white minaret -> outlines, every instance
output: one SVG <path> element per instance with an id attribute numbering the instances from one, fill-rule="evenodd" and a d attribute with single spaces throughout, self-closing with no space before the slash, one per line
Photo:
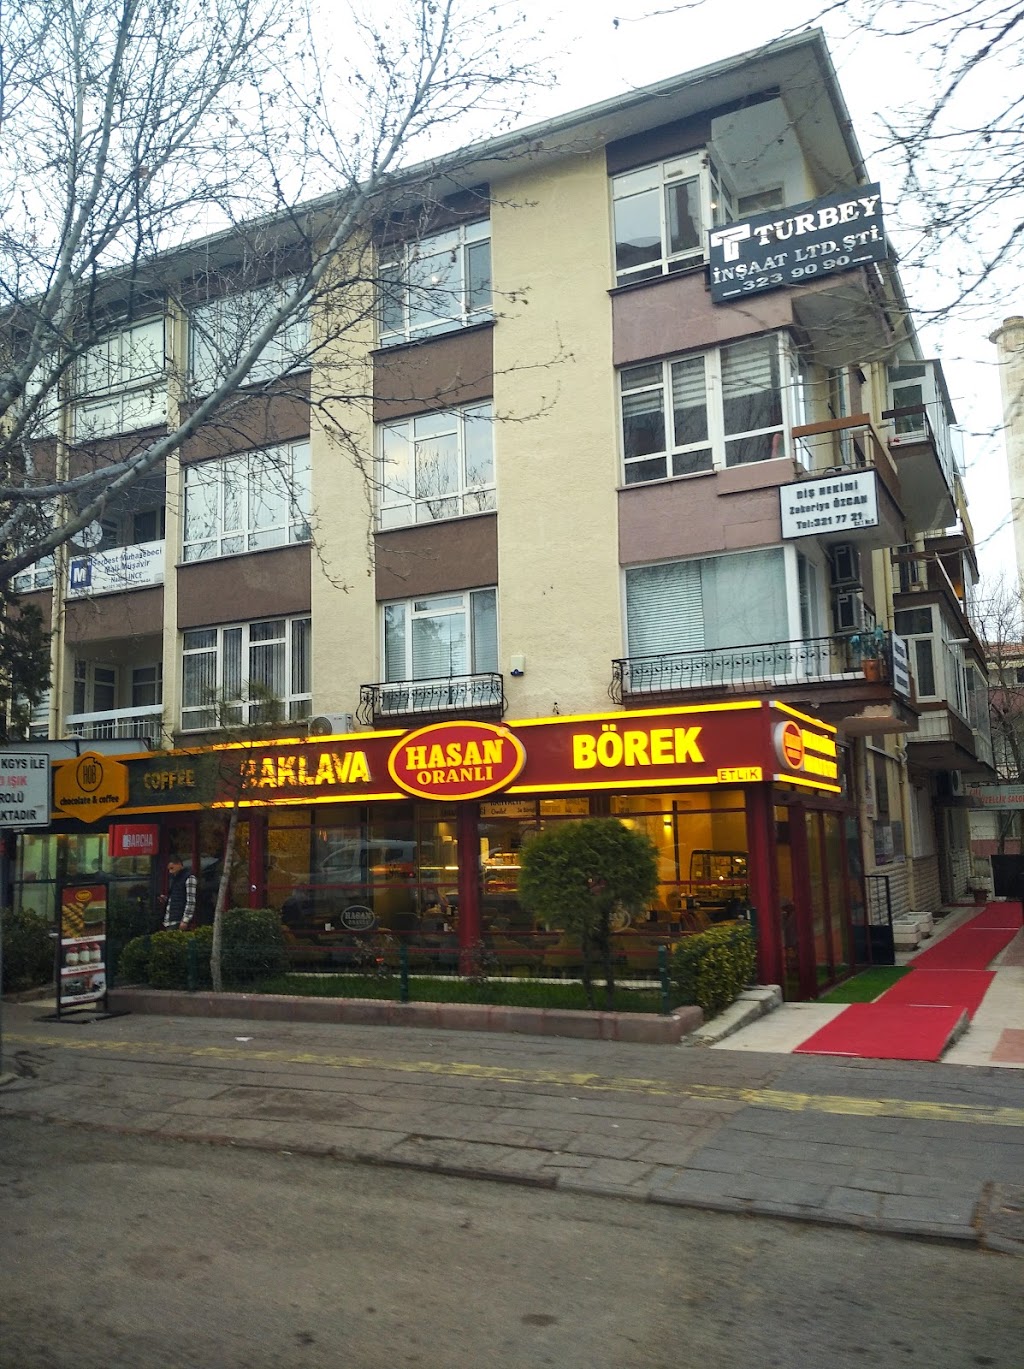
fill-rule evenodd
<path id="1" fill-rule="evenodd" d="M 1003 324 L 989 338 L 996 345 L 1002 396 L 1005 447 L 1008 464 L 1012 522 L 1018 577 L 1024 579 L 1024 317 L 1014 315 L 1004 320 Z"/>

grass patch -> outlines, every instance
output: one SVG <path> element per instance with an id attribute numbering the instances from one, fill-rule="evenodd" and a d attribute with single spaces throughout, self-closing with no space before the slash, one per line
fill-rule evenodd
<path id="1" fill-rule="evenodd" d="M 561 981 L 469 981 L 464 979 L 409 976 L 410 1001 L 439 1002 L 580 1010 L 588 1008 L 582 984 Z M 365 998 L 397 1000 L 399 996 L 399 976 L 323 975 L 287 974 L 259 981 L 252 991 L 261 993 L 336 998 Z M 616 987 L 614 1001 L 614 1011 L 660 1013 L 663 1008 L 658 988 L 631 989 Z M 603 985 L 595 991 L 595 1001 L 603 1009 Z"/>
<path id="2" fill-rule="evenodd" d="M 905 975 L 911 972 L 911 966 L 879 966 L 868 969 L 846 981 L 820 997 L 817 1001 L 823 1003 L 857 1003 L 873 1001 Z"/>

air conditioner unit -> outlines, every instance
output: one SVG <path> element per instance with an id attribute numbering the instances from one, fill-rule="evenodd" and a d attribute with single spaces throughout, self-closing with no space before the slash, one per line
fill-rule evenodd
<path id="1" fill-rule="evenodd" d="M 311 718 L 308 723 L 308 731 L 311 736 L 324 736 L 351 733 L 354 729 L 354 716 L 351 712 L 318 715 Z"/>
<path id="2" fill-rule="evenodd" d="M 964 795 L 965 789 L 962 773 L 959 770 L 949 771 L 949 791 L 952 797 L 960 797 Z"/>
<path id="3" fill-rule="evenodd" d="M 863 595 L 860 590 L 852 590 L 847 592 L 834 594 L 832 602 L 834 630 L 835 634 L 856 633 L 864 628 L 865 614 Z"/>
<path id="4" fill-rule="evenodd" d="M 831 583 L 833 587 L 861 584 L 861 573 L 860 556 L 858 548 L 850 544 L 837 544 L 830 549 Z"/>

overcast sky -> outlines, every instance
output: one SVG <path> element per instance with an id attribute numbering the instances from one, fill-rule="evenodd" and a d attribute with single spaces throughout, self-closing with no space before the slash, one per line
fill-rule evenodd
<path id="1" fill-rule="evenodd" d="M 743 0 L 715 0 L 674 13 L 656 13 L 669 8 L 655 0 L 518 0 L 545 33 L 544 46 L 550 53 L 559 80 L 522 111 L 530 123 L 740 53 L 805 24 L 819 8 L 796 0 L 773 5 Z M 921 333 L 927 355 L 941 356 L 953 402 L 965 430 L 966 484 L 984 577 L 994 579 L 1014 569 L 1013 536 L 1006 524 L 1009 496 L 1002 439 L 984 436 L 999 428 L 1001 409 L 994 348 L 987 337 L 1006 316 L 1024 311 L 1024 291 L 988 320 Z M 871 177 L 882 182 L 888 231 L 899 242 L 900 210 L 895 198 L 896 176 L 877 151 L 885 139 L 878 115 L 891 114 L 928 87 L 929 77 L 920 58 L 895 40 L 881 40 L 853 32 L 838 20 L 824 23 L 837 73 Z M 927 282 L 903 275 L 912 308 L 928 306 Z"/>

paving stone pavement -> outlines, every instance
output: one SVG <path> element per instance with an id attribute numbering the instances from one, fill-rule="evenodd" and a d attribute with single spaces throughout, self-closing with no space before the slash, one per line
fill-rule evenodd
<path id="1" fill-rule="evenodd" d="M 312 1154 L 675 1205 L 769 1215 L 975 1244 L 1024 1255 L 1024 1078 L 1015 1071 L 748 1053 L 547 1038 L 365 1027 L 148 1017 L 48 1021 L 38 1004 L 4 1006 L 4 1063 L 17 1076 L 0 1090 L 0 1114 L 129 1133 Z"/>

